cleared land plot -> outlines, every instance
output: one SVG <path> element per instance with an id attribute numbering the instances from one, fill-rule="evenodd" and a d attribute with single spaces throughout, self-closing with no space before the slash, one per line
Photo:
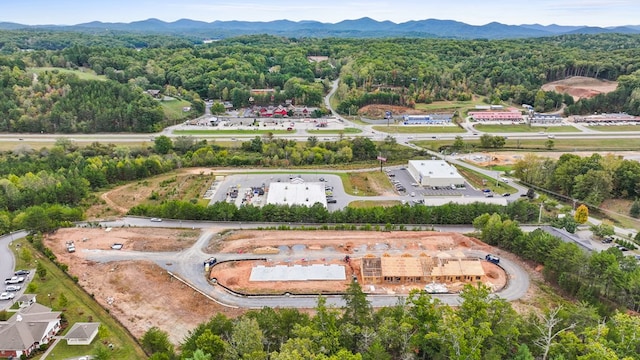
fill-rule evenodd
<path id="1" fill-rule="evenodd" d="M 84 68 L 80 68 L 79 70 L 73 70 L 64 68 L 48 67 L 36 67 L 34 68 L 29 68 L 28 70 L 33 72 L 39 74 L 46 72 L 55 72 L 62 73 L 73 74 L 77 75 L 80 79 L 85 80 L 97 80 L 104 81 L 108 79 L 102 75 L 97 75 L 93 70 Z"/>
<path id="2" fill-rule="evenodd" d="M 70 273 L 78 277 L 78 284 L 91 294 L 95 294 L 95 300 L 123 323 L 138 339 L 152 326 L 156 326 L 168 332 L 172 343 L 177 344 L 198 324 L 205 321 L 218 312 L 222 312 L 231 317 L 240 312 L 228 309 L 208 300 L 184 285 L 172 279 L 165 270 L 150 261 L 123 261 L 99 263 L 85 259 L 86 255 L 96 251 L 104 251 L 119 252 L 109 248 L 114 243 L 124 243 L 123 251 L 166 251 L 171 252 L 191 246 L 195 240 L 197 231 L 186 237 L 184 229 L 173 229 L 115 228 L 108 232 L 103 229 L 62 229 L 45 240 L 45 245 L 55 253 L 59 261 L 68 265 Z M 65 241 L 74 241 L 77 251 L 71 254 L 66 251 Z"/>
<path id="3" fill-rule="evenodd" d="M 162 107 L 166 118 L 168 119 L 169 123 L 173 124 L 178 121 L 185 120 L 188 116 L 189 112 L 186 112 L 182 109 L 185 107 L 190 107 L 191 103 L 184 100 L 175 99 L 173 100 L 169 100 L 159 101 Z"/>
<path id="4" fill-rule="evenodd" d="M 443 251 L 460 257 L 462 251 L 469 249 L 478 249 L 490 251 L 490 247 L 476 239 L 467 237 L 457 233 L 447 233 L 423 231 L 390 232 L 368 231 L 245 231 L 233 231 L 210 245 L 209 251 L 219 253 L 245 253 L 261 254 L 268 250 L 272 259 L 268 261 L 247 261 L 221 264 L 213 267 L 210 276 L 219 282 L 239 291 L 251 293 L 262 293 L 283 294 L 287 292 L 294 293 L 315 293 L 343 291 L 348 287 L 352 274 L 357 277 L 365 292 L 383 294 L 404 294 L 414 289 L 423 289 L 427 282 L 405 283 L 384 283 L 371 286 L 363 281 L 360 271 L 361 259 L 368 256 L 379 257 L 383 256 L 400 257 L 439 256 L 450 259 Z M 346 266 L 347 280 L 323 281 L 255 282 L 249 281 L 253 266 L 307 266 L 313 264 L 333 264 Z M 487 262 L 481 262 L 486 274 L 481 280 L 495 289 L 503 287 L 506 283 L 505 273 L 498 267 Z M 463 285 L 460 281 L 448 284 L 451 291 L 459 291 Z M 351 259 L 349 264 L 344 262 L 344 255 L 349 255 Z"/>
<path id="5" fill-rule="evenodd" d="M 613 81 L 592 78 L 579 76 L 575 76 L 566 79 L 560 80 L 545 84 L 541 88 L 545 91 L 554 91 L 563 94 L 570 94 L 574 99 L 576 101 L 582 98 L 590 98 L 600 94 L 612 92 L 617 88 L 618 83 Z"/>

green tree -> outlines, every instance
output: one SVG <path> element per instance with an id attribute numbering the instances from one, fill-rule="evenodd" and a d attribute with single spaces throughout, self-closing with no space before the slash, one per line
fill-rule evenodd
<path id="1" fill-rule="evenodd" d="M 20 252 L 20 259 L 27 264 L 30 264 L 33 258 L 33 256 L 31 250 L 26 247 L 22 247 L 21 251 Z"/>
<path id="2" fill-rule="evenodd" d="M 637 198 L 632 204 L 629 211 L 630 215 L 635 218 L 639 218 L 640 216 L 640 202 Z"/>
<path id="3" fill-rule="evenodd" d="M 552 150 L 554 148 L 555 144 L 554 140 L 550 139 L 548 139 L 545 143 L 545 148 L 548 150 Z"/>
<path id="4" fill-rule="evenodd" d="M 174 354 L 174 348 L 170 341 L 167 333 L 163 331 L 156 327 L 151 327 L 143 336 L 141 339 L 142 346 L 147 353 L 153 354 L 157 353 Z"/>
<path id="5" fill-rule="evenodd" d="M 202 352 L 208 356 L 217 359 L 222 357 L 225 352 L 225 343 L 218 335 L 214 335 L 211 329 L 205 329 L 203 333 L 199 335 L 195 341 L 196 347 L 197 345 L 197 350 L 193 355 L 195 358 L 197 351 Z"/>
<path id="6" fill-rule="evenodd" d="M 574 214 L 574 218 L 577 223 L 580 224 L 584 224 L 588 221 L 589 213 L 588 207 L 584 204 L 581 204 L 576 210 Z"/>
<path id="7" fill-rule="evenodd" d="M 59 297 L 58 298 L 58 307 L 62 309 L 66 308 L 68 304 L 68 300 L 64 293 L 61 293 Z"/>
<path id="8" fill-rule="evenodd" d="M 38 262 L 36 266 L 36 274 L 40 277 L 38 278 L 44 279 L 47 275 L 47 269 L 43 266 L 41 262 Z"/>
<path id="9" fill-rule="evenodd" d="M 219 114 L 224 114 L 226 110 L 223 104 L 219 102 L 215 102 L 211 107 L 211 113 L 214 114 L 218 115 Z"/>
<path id="10" fill-rule="evenodd" d="M 211 360 L 212 358 L 212 356 L 211 355 L 206 353 L 199 349 L 197 349 L 191 357 L 187 358 L 187 360 Z"/>
<path id="11" fill-rule="evenodd" d="M 173 144 L 172 140 L 168 137 L 164 135 L 162 135 L 155 138 L 154 143 L 154 149 L 157 153 L 162 154 L 166 154 L 173 149 Z"/>

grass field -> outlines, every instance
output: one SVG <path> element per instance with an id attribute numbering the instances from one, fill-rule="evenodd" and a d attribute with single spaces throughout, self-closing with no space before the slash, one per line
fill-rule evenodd
<path id="1" fill-rule="evenodd" d="M 606 132 L 628 131 L 630 132 L 633 131 L 640 131 L 640 125 L 618 125 L 614 126 L 589 126 L 588 128 L 592 130 Z"/>
<path id="2" fill-rule="evenodd" d="M 381 125 L 379 126 L 373 126 L 372 129 L 378 131 L 386 133 L 412 134 L 416 134 L 431 133 L 435 134 L 448 133 L 462 133 L 467 132 L 457 126 L 412 126 L 387 126 Z"/>
<path id="3" fill-rule="evenodd" d="M 271 133 L 272 134 L 289 134 L 293 133 L 292 131 L 282 130 L 246 130 L 237 129 L 233 130 L 176 130 L 172 133 L 179 135 L 263 135 Z"/>
<path id="4" fill-rule="evenodd" d="M 100 339 L 96 338 L 91 345 L 83 346 L 67 346 L 65 342 L 60 342 L 52 351 L 49 358 L 63 359 L 91 354 L 104 342 L 114 344 L 113 359 L 143 359 L 147 357 L 126 329 L 122 326 L 89 295 L 47 258 L 38 253 L 25 239 L 12 242 L 18 246 L 12 247 L 16 260 L 16 266 L 20 269 L 34 269 L 37 262 L 43 265 L 46 270 L 46 275 L 43 280 L 32 272 L 33 278 L 32 282 L 36 287 L 35 293 L 39 303 L 51 307 L 55 311 L 62 311 L 70 326 L 77 322 L 100 322 L 104 328 L 99 334 Z M 27 263 L 19 253 L 26 248 L 32 253 L 32 260 Z M 63 294 L 67 301 L 65 305 L 61 300 Z M 59 335 L 65 335 L 63 330 Z"/>
<path id="5" fill-rule="evenodd" d="M 482 124 L 477 124 L 473 127 L 479 131 L 491 133 L 533 133 L 537 132 L 554 133 L 577 132 L 581 132 L 576 128 L 568 125 L 564 126 L 540 127 L 531 127 L 527 125 L 523 124 L 513 125 L 504 125 Z"/>
<path id="6" fill-rule="evenodd" d="M 383 189 L 391 189 L 391 184 L 387 176 L 383 172 L 376 171 L 372 172 L 364 172 L 342 173 L 336 174 L 339 175 L 343 183 L 344 189 L 347 194 L 361 196 L 376 196 L 381 195 Z"/>
<path id="7" fill-rule="evenodd" d="M 596 151 L 634 151 L 640 149 L 640 139 L 631 138 L 623 139 L 567 139 L 558 138 L 553 139 L 554 145 L 552 149 L 547 149 L 546 144 L 549 139 L 507 139 L 504 148 L 497 151 Z M 421 140 L 414 143 L 421 147 L 436 150 L 443 146 L 452 146 L 453 140 Z M 470 151 L 482 151 L 479 140 L 465 140 L 464 142 L 476 147 Z M 492 148 L 491 151 L 496 151 Z"/>
<path id="8" fill-rule="evenodd" d="M 462 109 L 466 110 L 466 109 L 474 107 L 475 105 L 479 105 L 484 104 L 480 101 L 437 101 L 429 104 L 419 103 L 415 103 L 415 109 L 425 111 L 437 111 L 435 110 L 444 111 L 451 111 L 451 112 Z"/>
<path id="9" fill-rule="evenodd" d="M 36 67 L 32 68 L 28 68 L 28 70 L 33 72 L 37 74 L 40 74 L 48 71 L 51 72 L 68 73 L 77 75 L 80 79 L 85 80 L 99 80 L 103 81 L 108 79 L 103 75 L 96 75 L 94 71 L 90 69 L 82 68 L 78 70 L 73 70 L 64 68 L 46 67 Z"/>
<path id="10" fill-rule="evenodd" d="M 403 204 L 398 200 L 377 201 L 367 200 L 357 200 L 357 201 L 350 202 L 348 206 L 354 208 L 361 208 L 384 207 L 391 207 Z"/>
<path id="11" fill-rule="evenodd" d="M 477 172 L 461 166 L 457 166 L 459 173 L 474 187 L 478 189 L 489 189 L 497 194 L 512 193 L 517 192 L 516 189 L 501 181 L 497 181 L 497 179 L 493 178 Z"/>
<path id="12" fill-rule="evenodd" d="M 311 130 L 307 130 L 308 133 L 317 134 L 337 134 L 341 133 L 348 134 L 355 134 L 363 132 L 359 128 L 348 127 L 341 130 L 339 129 L 332 130 L 330 129 L 325 129 L 319 130 L 315 129 Z"/>
<path id="13" fill-rule="evenodd" d="M 170 124 L 174 125 L 183 120 L 187 118 L 188 112 L 183 111 L 183 108 L 191 106 L 190 102 L 183 100 L 176 99 L 172 100 L 167 100 L 159 101 L 163 109 L 165 116 Z"/>

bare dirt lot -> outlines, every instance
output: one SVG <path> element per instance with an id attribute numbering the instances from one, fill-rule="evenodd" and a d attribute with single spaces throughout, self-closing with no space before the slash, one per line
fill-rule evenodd
<path id="1" fill-rule="evenodd" d="M 45 239 L 45 245 L 54 251 L 60 262 L 68 265 L 70 274 L 78 277 L 80 285 L 125 325 L 135 336 L 140 337 L 152 326 L 168 331 L 174 344 L 178 344 L 195 327 L 217 313 L 233 317 L 243 313 L 243 309 L 231 309 L 215 303 L 170 277 L 164 269 L 149 261 L 124 261 L 99 263 L 86 259 L 89 250 L 111 251 L 111 245 L 115 243 L 123 244 L 123 249 L 131 251 L 177 251 L 192 245 L 199 234 L 197 231 L 181 229 L 114 228 L 110 230 L 90 228 L 60 229 Z M 405 254 L 427 254 L 475 249 L 495 252 L 491 247 L 475 239 L 452 233 L 400 231 L 396 232 L 330 231 L 272 231 L 234 230 L 215 238 L 206 251 L 212 253 L 241 253 L 262 254 L 271 258 L 270 264 L 302 264 L 321 263 L 346 265 L 343 260 L 345 255 L 351 255 L 353 268 L 358 270 L 360 258 L 367 254 L 398 256 Z M 241 290 L 268 291 L 335 292 L 344 289 L 349 281 L 264 282 L 259 285 L 247 282 L 253 263 L 229 265 L 232 269 L 216 266 L 214 276 Z M 482 280 L 495 288 L 503 287 L 507 280 L 504 272 L 493 264 L 482 262 L 486 275 Z M 425 284 L 376 286 L 375 293 L 405 293 L 415 288 L 423 288 Z M 65 243 L 73 240 L 77 251 L 68 254 Z M 460 289 L 461 282 L 450 286 L 453 291 Z M 353 271 L 347 267 L 347 280 Z M 363 284 L 366 291 L 372 292 L 370 288 Z"/>
<path id="2" fill-rule="evenodd" d="M 138 339 L 153 325 L 169 332 L 172 343 L 177 344 L 184 339 L 188 332 L 217 313 L 222 312 L 229 316 L 238 316 L 243 311 L 227 308 L 210 301 L 182 284 L 172 279 L 164 270 L 154 263 L 143 261 L 124 261 L 105 263 L 98 263 L 85 259 L 87 249 L 100 249 L 106 251 L 117 251 L 110 248 L 113 243 L 122 243 L 125 250 L 144 251 L 174 251 L 191 246 L 200 232 L 189 230 L 126 228 L 115 228 L 108 232 L 102 229 L 73 228 L 75 229 L 61 229 L 46 238 L 45 243 L 56 255 L 60 262 L 68 265 L 70 273 L 78 277 L 80 285 L 90 294 L 94 294 L 97 301 L 124 324 Z M 67 253 L 65 243 L 69 241 L 74 241 L 76 249 L 76 253 Z"/>
<path id="3" fill-rule="evenodd" d="M 542 86 L 542 90 L 547 91 L 554 91 L 563 94 L 570 94 L 576 101 L 582 98 L 590 98 L 602 93 L 608 93 L 614 91 L 617 87 L 617 82 L 578 76 L 545 84 Z"/>
<path id="4" fill-rule="evenodd" d="M 256 293 L 281 293 L 338 292 L 347 288 L 352 275 L 356 276 L 362 285 L 367 285 L 360 276 L 360 260 L 363 256 L 370 255 L 382 256 L 425 255 L 435 256 L 443 252 L 460 255 L 461 251 L 471 249 L 491 251 L 490 247 L 476 239 L 470 238 L 457 233 L 423 232 L 376 232 L 346 231 L 342 232 L 328 231 L 234 231 L 211 244 L 208 251 L 220 253 L 250 253 L 258 255 L 269 254 L 269 260 L 223 264 L 213 268 L 210 277 L 241 292 Z M 281 265 L 310 265 L 313 264 L 338 264 L 346 266 L 347 279 L 343 281 L 266 282 L 249 282 L 252 267 L 258 265 L 270 266 Z M 507 284 L 504 271 L 493 264 L 481 262 L 486 274 L 482 281 L 496 290 Z M 371 293 L 407 293 L 411 290 L 424 288 L 425 283 L 415 283 L 367 287 L 365 291 Z M 451 291 L 459 291 L 464 284 L 460 283 L 448 284 Z M 343 260 L 346 254 L 352 259 L 348 266 Z"/>

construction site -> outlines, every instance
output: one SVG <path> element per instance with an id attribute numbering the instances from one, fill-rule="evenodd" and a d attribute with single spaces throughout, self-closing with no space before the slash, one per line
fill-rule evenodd
<path id="1" fill-rule="evenodd" d="M 332 231 L 304 232 L 304 237 L 300 236 L 303 232 L 294 231 L 278 232 L 280 240 L 271 242 L 253 231 L 234 232 L 219 243 L 220 251 L 241 254 L 244 259 L 218 263 L 210 269 L 209 278 L 235 292 L 252 295 L 289 293 L 296 294 L 338 293 L 345 290 L 353 280 L 358 281 L 365 292 L 373 294 L 396 294 L 407 293 L 412 290 L 428 290 L 428 285 L 439 284 L 439 292 L 457 293 L 467 284 L 484 283 L 497 292 L 506 284 L 506 276 L 503 270 L 496 264 L 465 254 L 466 250 L 491 250 L 487 245 L 477 240 L 455 233 L 421 232 L 342 232 L 340 237 L 327 236 Z M 270 233 L 264 234 L 271 238 L 274 234 Z"/>

